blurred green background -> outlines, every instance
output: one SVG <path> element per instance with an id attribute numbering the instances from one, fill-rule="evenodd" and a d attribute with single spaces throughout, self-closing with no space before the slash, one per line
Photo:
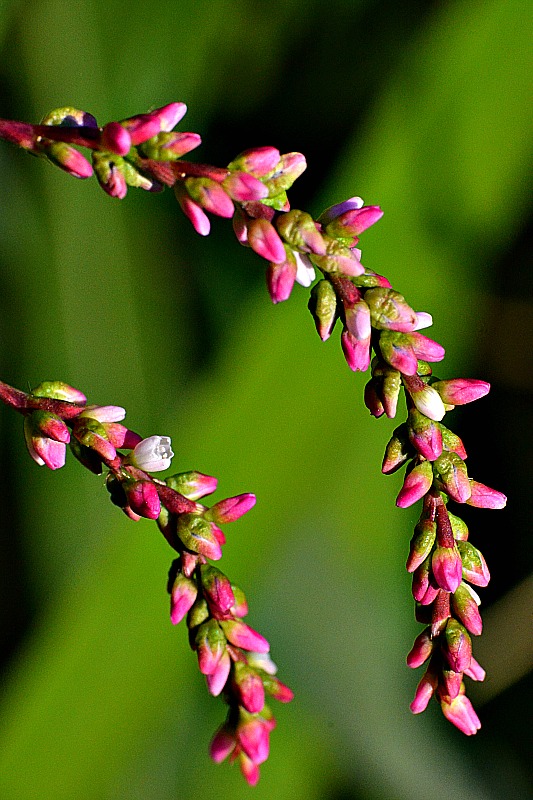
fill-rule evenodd
<path id="1" fill-rule="evenodd" d="M 530 724 L 532 688 L 530 470 L 532 411 L 533 283 L 527 260 L 531 141 L 531 5 L 524 0 L 458 0 L 451 2 L 244 0 L 85 0 L 3 0 L 0 4 L 0 117 L 36 121 L 53 108 L 69 104 L 93 112 L 101 124 L 179 99 L 190 107 L 180 129 L 200 132 L 205 144 L 192 158 L 222 165 L 246 147 L 267 144 L 307 154 L 308 170 L 291 190 L 292 205 L 314 212 L 357 193 L 386 210 L 383 220 L 363 237 L 364 264 L 387 275 L 415 307 L 434 313 L 433 334 L 449 351 L 440 377 L 481 376 L 494 384 L 491 396 L 452 420 L 469 450 L 472 476 L 508 493 L 511 507 L 502 512 L 471 511 L 472 540 L 487 556 L 494 580 L 482 594 L 486 632 L 474 651 L 490 673 L 484 686 L 472 688 L 484 728 L 469 740 L 444 721 L 435 703 L 418 719 L 407 708 L 419 676 L 405 668 L 405 656 L 417 631 L 404 561 L 417 511 L 394 508 L 401 477 L 380 475 L 382 452 L 394 422 L 371 419 L 361 403 L 365 376 L 351 374 L 344 364 L 337 337 L 321 345 L 306 307 L 307 291 L 297 286 L 289 302 L 273 308 L 267 296 L 261 260 L 237 245 L 228 222 L 214 219 L 211 237 L 201 240 L 182 217 L 171 191 L 155 197 L 132 189 L 123 203 L 107 198 L 94 181 L 80 182 L 0 142 L 0 359 L 2 380 L 25 389 L 45 379 L 62 379 L 83 390 L 93 403 L 125 405 L 133 429 L 173 436 L 175 471 L 193 468 L 219 476 L 219 498 L 249 490 L 258 495 L 257 508 L 229 530 L 221 567 L 248 592 L 251 622 L 269 638 L 280 675 L 297 693 L 294 703 L 274 709 L 279 722 L 259 787 L 249 790 L 236 768 L 210 764 L 207 743 L 225 714 L 222 702 L 209 698 L 182 629 L 170 626 L 165 581 L 172 554 L 152 523 L 132 524 L 110 505 L 101 479 L 84 472 L 74 459 L 58 474 L 36 467 L 23 449 L 20 419 L 0 408 L 2 693 L 0 707 L 0 797 L 4 800 L 184 800 L 200 797 L 308 800 L 499 799 L 532 797 Z"/>

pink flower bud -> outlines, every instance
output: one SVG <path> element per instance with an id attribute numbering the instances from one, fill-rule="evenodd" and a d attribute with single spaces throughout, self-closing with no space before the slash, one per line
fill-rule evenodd
<path id="1" fill-rule="evenodd" d="M 124 408 L 111 405 L 106 406 L 90 405 L 85 407 L 85 408 L 79 416 L 92 418 L 100 422 L 118 422 L 125 418 L 126 412 Z"/>
<path id="2" fill-rule="evenodd" d="M 410 395 L 416 407 L 420 412 L 431 420 L 436 421 L 442 420 L 446 412 L 442 401 L 438 393 L 430 386 L 425 384 L 419 388 L 413 389 L 406 383 Z M 439 438 L 442 451 L 442 435 L 440 434 Z"/>
<path id="3" fill-rule="evenodd" d="M 61 142 L 53 142 L 43 147 L 43 151 L 47 158 L 56 165 L 72 176 L 78 178 L 83 179 L 91 177 L 93 173 L 92 167 L 88 160 L 78 151 L 73 147 Z"/>
<path id="4" fill-rule="evenodd" d="M 248 225 L 248 232 L 247 236 L 249 245 L 258 255 L 273 263 L 280 264 L 284 263 L 286 259 L 286 255 L 285 248 L 282 241 L 273 225 L 267 220 L 263 218 L 257 218 L 250 221 Z"/>
<path id="5" fill-rule="evenodd" d="M 406 335 L 412 347 L 414 352 L 418 359 L 431 362 L 437 362 L 442 360 L 445 354 L 445 350 L 440 344 L 417 332 L 413 332 Z"/>
<path id="6" fill-rule="evenodd" d="M 190 471 L 174 475 L 166 479 L 167 485 L 187 498 L 191 500 L 197 500 L 205 496 L 212 494 L 216 490 L 218 482 L 216 478 L 196 471 Z"/>
<path id="7" fill-rule="evenodd" d="M 242 170 L 251 174 L 258 178 L 264 177 L 273 171 L 280 161 L 280 152 L 276 148 L 269 146 L 265 146 L 246 150 L 236 157 L 227 167 L 231 170 Z"/>
<path id="8" fill-rule="evenodd" d="M 231 667 L 231 659 L 227 650 L 225 650 L 218 663 L 214 671 L 206 676 L 208 690 L 212 696 L 218 696 L 224 688 L 228 679 Z"/>
<path id="9" fill-rule="evenodd" d="M 211 619 L 200 625 L 195 638 L 195 644 L 197 651 L 198 661 L 200 672 L 205 675 L 212 674 L 215 670 L 222 656 L 226 649 L 226 638 L 224 634 L 216 620 Z"/>
<path id="10" fill-rule="evenodd" d="M 132 142 L 129 132 L 119 122 L 110 122 L 103 127 L 101 138 L 101 146 L 103 150 L 107 151 L 120 156 L 126 155 L 131 148 Z"/>
<path id="11" fill-rule="evenodd" d="M 469 480 L 466 465 L 458 455 L 452 452 L 443 452 L 441 456 L 433 462 L 434 466 L 435 477 L 438 485 L 456 502 L 463 503 L 467 501 L 471 493 L 471 483 Z"/>
<path id="12" fill-rule="evenodd" d="M 234 669 L 234 688 L 240 703 L 248 712 L 253 714 L 261 712 L 265 703 L 265 693 L 262 680 L 257 672 L 241 662 L 236 662 Z"/>
<path id="13" fill-rule="evenodd" d="M 443 425 L 439 425 L 442 434 L 444 450 L 456 453 L 462 460 L 466 459 L 467 455 L 464 445 L 459 436 L 458 436 Z"/>
<path id="14" fill-rule="evenodd" d="M 294 693 L 291 689 L 276 678 L 271 676 L 263 678 L 264 687 L 269 696 L 283 703 L 291 702 L 294 697 Z"/>
<path id="15" fill-rule="evenodd" d="M 212 610 L 213 615 L 224 614 L 230 610 L 235 603 L 235 599 L 230 582 L 226 575 L 216 568 L 210 565 L 203 565 L 201 569 L 203 592 Z"/>
<path id="16" fill-rule="evenodd" d="M 318 221 L 324 226 L 326 226 L 334 220 L 349 211 L 361 209 L 364 204 L 364 202 L 361 197 L 355 196 L 347 200 L 329 207 L 319 216 Z"/>
<path id="17" fill-rule="evenodd" d="M 418 359 L 414 352 L 410 342 L 409 335 L 400 333 L 395 331 L 384 330 L 380 331 L 379 346 L 383 359 L 392 367 L 400 372 L 404 375 L 415 375 L 418 367 Z"/>
<path id="18" fill-rule="evenodd" d="M 470 633 L 477 635 L 481 634 L 483 625 L 481 616 L 478 609 L 480 602 L 478 595 L 466 583 L 461 583 L 452 596 L 452 605 L 455 615 Z"/>
<path id="19" fill-rule="evenodd" d="M 101 423 L 107 439 L 116 449 L 133 449 L 142 441 L 142 437 L 137 433 L 118 423 L 108 422 Z"/>
<path id="20" fill-rule="evenodd" d="M 269 750 L 269 738 L 270 728 L 266 721 L 260 717 L 254 717 L 238 725 L 236 733 L 238 742 L 244 752 L 254 764 L 261 764 L 268 758 Z"/>
<path id="21" fill-rule="evenodd" d="M 218 524 L 223 524 L 235 521 L 249 511 L 256 504 L 256 498 L 254 494 L 246 493 L 220 501 L 209 509 L 205 514 L 205 518 L 213 521 Z"/>
<path id="22" fill-rule="evenodd" d="M 176 184 L 174 188 L 176 197 L 183 212 L 189 220 L 198 234 L 206 237 L 210 231 L 210 220 L 198 203 L 195 202 L 186 192 L 180 184 Z"/>
<path id="23" fill-rule="evenodd" d="M 462 672 L 470 666 L 472 652 L 471 639 L 463 625 L 453 618 L 449 618 L 444 633 L 443 652 L 445 657 L 453 671 L 458 672 Z"/>
<path id="24" fill-rule="evenodd" d="M 417 668 L 427 661 L 433 651 L 435 643 L 430 634 L 430 628 L 426 628 L 423 632 L 418 635 L 411 650 L 407 656 L 406 663 L 411 668 Z"/>
<path id="25" fill-rule="evenodd" d="M 217 764 L 222 762 L 235 749 L 236 743 L 236 737 L 234 731 L 223 725 L 215 734 L 210 745 L 210 757 Z"/>
<path id="26" fill-rule="evenodd" d="M 222 555 L 221 545 L 216 536 L 213 530 L 213 524 L 198 514 L 190 513 L 186 513 L 178 515 L 177 526 L 177 534 L 185 546 L 187 548 L 193 552 L 198 553 L 212 560 L 219 560 Z"/>
<path id="27" fill-rule="evenodd" d="M 375 418 L 381 417 L 385 412 L 382 400 L 379 395 L 376 387 L 377 381 L 373 378 L 365 385 L 364 396 L 364 402 L 366 407 Z M 385 470 L 386 473 L 389 470 Z"/>
<path id="28" fill-rule="evenodd" d="M 430 665 L 418 685 L 415 694 L 414 698 L 410 705 L 410 709 L 413 714 L 418 714 L 423 712 L 426 708 L 438 685 L 438 678 L 430 662 Z"/>
<path id="29" fill-rule="evenodd" d="M 371 358 L 370 347 L 371 341 L 370 336 L 363 340 L 356 338 L 349 330 L 345 329 L 341 335 L 341 344 L 345 359 L 349 367 L 353 371 L 366 371 L 369 367 Z"/>
<path id="30" fill-rule="evenodd" d="M 266 274 L 267 286 L 271 299 L 274 304 L 287 300 L 291 293 L 295 282 L 297 271 L 296 259 L 291 253 L 287 253 L 287 258 L 283 263 L 277 264 L 271 262 L 267 268 Z"/>
<path id="31" fill-rule="evenodd" d="M 238 202 L 242 202 L 262 200 L 268 196 L 268 188 L 259 180 L 249 173 L 242 171 L 234 171 L 223 182 L 223 187 L 232 199 Z"/>
<path id="32" fill-rule="evenodd" d="M 431 462 L 423 461 L 418 464 L 406 475 L 402 488 L 397 496 L 396 503 L 397 507 L 406 508 L 412 505 L 423 497 L 430 490 L 433 480 L 433 474 Z"/>
<path id="33" fill-rule="evenodd" d="M 135 514 L 148 519 L 157 519 L 161 510 L 161 506 L 157 489 L 151 481 L 141 480 L 125 487 L 126 494 L 129 506 Z"/>
<path id="34" fill-rule="evenodd" d="M 411 540 L 409 557 L 407 558 L 406 568 L 408 572 L 414 572 L 425 560 L 430 553 L 436 538 L 436 522 L 424 519 L 419 522 L 415 528 L 414 535 Z"/>
<path id="35" fill-rule="evenodd" d="M 439 588 L 434 586 L 431 582 L 433 578 L 430 567 L 431 563 L 431 559 L 429 555 L 413 572 L 412 587 L 412 594 L 415 600 L 422 605 L 431 605 L 439 593 Z"/>
<path id="36" fill-rule="evenodd" d="M 326 246 L 321 234 L 317 229 L 315 222 L 309 213 L 294 209 L 286 213 L 280 215 L 277 219 L 276 224 L 278 231 L 285 241 L 293 248 L 305 253 L 314 253 L 322 255 L 326 252 Z"/>
<path id="37" fill-rule="evenodd" d="M 460 405 L 472 402 L 488 394 L 490 390 L 490 383 L 481 380 L 469 379 L 455 379 L 451 380 L 438 381 L 432 384 L 433 388 L 438 391 L 444 403 L 451 405 Z"/>
<path id="38" fill-rule="evenodd" d="M 234 206 L 232 200 L 223 188 L 220 183 L 210 178 L 199 178 L 191 177 L 185 179 L 184 184 L 185 189 L 193 200 L 205 210 L 218 216 L 225 218 L 232 218 L 234 211 Z"/>
<path id="39" fill-rule="evenodd" d="M 179 624 L 192 607 L 198 594 L 198 588 L 195 582 L 182 573 L 178 573 L 174 581 L 170 591 L 171 599 L 171 606 L 170 617 L 172 624 Z"/>
<path id="40" fill-rule="evenodd" d="M 282 154 L 273 174 L 269 175 L 265 182 L 269 189 L 269 196 L 274 197 L 290 188 L 294 182 L 303 172 L 307 166 L 305 157 L 301 153 L 295 152 Z"/>
<path id="41" fill-rule="evenodd" d="M 446 592 L 455 592 L 461 582 L 462 576 L 462 564 L 460 555 L 456 546 L 452 547 L 441 547 L 437 546 L 433 552 L 431 565 L 434 578 L 439 587 Z"/>
<path id="42" fill-rule="evenodd" d="M 33 427 L 31 416 L 24 419 L 24 429 L 25 439 L 28 451 L 33 460 L 40 466 L 46 465 L 53 470 L 58 469 L 64 466 L 66 458 L 66 445 L 42 435 Z"/>
<path id="43" fill-rule="evenodd" d="M 239 620 L 221 620 L 220 625 L 230 643 L 245 650 L 249 650 L 253 652 L 265 653 L 269 652 L 270 648 L 268 641 L 257 632 L 244 623 Z"/>
<path id="44" fill-rule="evenodd" d="M 260 777 L 260 771 L 257 765 L 242 752 L 239 755 L 239 764 L 241 771 L 241 773 L 249 786 L 256 786 Z"/>
<path id="45" fill-rule="evenodd" d="M 136 146 L 157 135 L 161 129 L 160 120 L 157 115 L 149 113 L 147 114 L 140 114 L 121 121 L 121 126 L 126 129 L 130 136 L 132 145 Z"/>
<path id="46" fill-rule="evenodd" d="M 458 541 L 457 546 L 461 556 L 462 562 L 462 570 L 464 579 L 477 586 L 486 587 L 490 580 L 490 574 L 485 560 L 480 551 L 475 548 L 472 544 L 466 541 Z"/>
<path id="47" fill-rule="evenodd" d="M 187 111 L 187 107 L 185 103 L 179 102 L 173 102 L 150 112 L 150 116 L 157 118 L 159 122 L 160 130 L 166 132 L 172 131 L 172 130 L 181 120 L 185 115 Z"/>
<path id="48" fill-rule="evenodd" d="M 472 480 L 470 483 L 471 492 L 470 496 L 466 501 L 469 505 L 480 508 L 497 509 L 503 509 L 506 505 L 507 499 L 504 494 L 481 483 Z"/>
<path id="49" fill-rule="evenodd" d="M 406 333 L 413 330 L 417 320 L 416 312 L 407 304 L 402 294 L 392 289 L 376 287 L 366 291 L 364 298 L 370 309 L 372 324 L 375 328 L 392 330 Z"/>
<path id="50" fill-rule="evenodd" d="M 443 684 L 442 689 L 439 689 L 439 695 L 446 696 L 448 702 L 457 697 L 461 693 L 463 673 L 458 673 L 450 669 L 442 668 L 441 675 Z"/>
<path id="51" fill-rule="evenodd" d="M 368 342 L 371 334 L 371 317 L 370 310 L 366 302 L 361 300 L 345 308 L 345 316 L 346 326 L 350 333 L 358 340 Z"/>
<path id="52" fill-rule="evenodd" d="M 441 701 L 441 708 L 444 715 L 448 720 L 466 735 L 474 735 L 480 729 L 481 724 L 477 715 L 469 699 L 464 694 L 460 694 L 450 702 Z"/>
<path id="53" fill-rule="evenodd" d="M 473 656 L 472 656 L 469 668 L 465 669 L 464 673 L 473 680 L 478 681 L 483 681 L 486 675 L 485 671 Z"/>
<path id="54" fill-rule="evenodd" d="M 244 592 L 239 587 L 232 583 L 232 588 L 235 599 L 235 604 L 230 608 L 231 614 L 235 617 L 245 617 L 248 613 L 248 604 Z M 263 665 L 261 668 L 267 670 Z"/>
<path id="55" fill-rule="evenodd" d="M 443 448 L 443 442 L 442 433 L 438 425 L 424 414 L 417 409 L 410 409 L 408 419 L 408 431 L 409 439 L 412 445 L 418 452 L 422 456 L 429 461 L 433 461 L 441 455 Z"/>

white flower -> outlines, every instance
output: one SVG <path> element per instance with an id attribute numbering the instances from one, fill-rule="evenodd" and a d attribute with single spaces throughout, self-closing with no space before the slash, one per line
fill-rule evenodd
<path id="1" fill-rule="evenodd" d="M 308 257 L 297 252 L 294 252 L 297 266 L 296 281 L 301 285 L 308 288 L 315 279 L 315 271 Z"/>
<path id="2" fill-rule="evenodd" d="M 153 435 L 141 441 L 134 449 L 131 453 L 128 460 L 135 466 L 147 472 L 157 472 L 165 470 L 170 466 L 171 460 L 174 454 L 171 448 L 171 439 L 166 436 Z"/>
<path id="3" fill-rule="evenodd" d="M 268 653 L 264 654 L 261 653 L 251 652 L 246 654 L 247 656 L 247 661 L 249 665 L 258 668 L 271 675 L 275 675 L 277 671 L 277 665 L 273 662 Z"/>

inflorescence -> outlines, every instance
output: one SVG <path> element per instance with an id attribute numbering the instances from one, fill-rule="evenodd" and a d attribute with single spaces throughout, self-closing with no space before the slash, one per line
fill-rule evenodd
<path id="1" fill-rule="evenodd" d="M 372 370 L 363 398 L 372 416 L 395 418 L 400 394 L 405 397 L 408 418 L 396 428 L 386 448 L 382 470 L 386 474 L 408 467 L 395 505 L 404 509 L 422 499 L 422 512 L 414 532 L 407 561 L 418 620 L 426 626 L 406 659 L 410 668 L 428 664 L 410 707 L 414 714 L 423 711 L 433 695 L 447 718 L 466 735 L 475 734 L 481 724 L 465 693 L 463 676 L 482 681 L 485 673 L 472 655 L 471 635 L 481 634 L 480 599 L 471 585 L 485 587 L 491 577 L 482 554 L 468 540 L 469 532 L 463 520 L 448 509 L 449 501 L 481 508 L 504 508 L 506 496 L 469 477 L 465 461 L 467 454 L 461 439 L 441 422 L 449 410 L 487 395 L 490 387 L 486 381 L 465 379 L 440 380 L 429 366 L 444 359 L 444 347 L 419 332 L 432 324 L 431 314 L 415 311 L 388 280 L 362 265 L 359 236 L 382 217 L 382 210 L 355 197 L 327 209 L 318 219 L 290 207 L 286 192 L 307 166 L 301 153 L 282 154 L 274 147 L 258 147 L 241 153 L 224 168 L 184 161 L 182 157 L 200 144 L 198 133 L 172 131 L 187 111 L 184 103 L 173 104 L 99 128 L 93 115 L 68 107 L 51 112 L 39 125 L 0 120 L 0 137 L 48 159 L 75 177 L 88 178 L 94 171 L 103 190 L 121 200 L 130 186 L 156 192 L 172 186 L 182 210 L 200 236 L 210 233 L 209 213 L 232 220 L 237 240 L 265 260 L 267 287 L 274 304 L 288 299 L 296 282 L 310 289 L 309 307 L 321 340 L 328 340 L 339 320 L 341 345 L 346 362 L 352 371 Z M 215 490 L 217 480 L 196 472 L 184 473 L 159 482 L 148 473 L 167 468 L 172 455 L 167 437 L 142 438 L 120 424 L 123 408 L 87 406 L 83 394 L 61 383 L 44 383 L 28 395 L 1 384 L 0 398 L 25 415 L 26 440 L 33 459 L 54 469 L 64 464 L 66 443 L 85 466 L 98 474 L 104 466 L 111 499 L 133 519 L 155 519 L 168 542 L 179 554 L 170 571 L 171 617 L 175 624 L 187 616 L 191 644 L 212 695 L 223 693 L 229 708 L 228 718 L 211 743 L 212 759 L 237 758 L 247 782 L 254 785 L 259 778 L 258 765 L 267 758 L 269 733 L 276 723 L 265 703 L 265 693 L 286 703 L 293 693 L 277 680 L 267 641 L 241 621 L 248 610 L 242 592 L 207 560 L 219 560 L 225 539 L 218 525 L 237 519 L 256 502 L 250 493 L 220 502 L 208 509 L 197 501 Z M 92 150 L 92 164 L 78 151 L 76 145 Z"/>

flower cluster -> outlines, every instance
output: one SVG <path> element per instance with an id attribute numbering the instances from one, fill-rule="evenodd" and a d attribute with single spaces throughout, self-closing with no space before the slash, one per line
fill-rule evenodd
<path id="1" fill-rule="evenodd" d="M 243 776 L 252 786 L 259 780 L 259 766 L 269 755 L 269 733 L 275 726 L 275 720 L 265 701 L 266 695 L 287 703 L 293 698 L 292 691 L 275 677 L 276 666 L 269 656 L 270 647 L 267 640 L 243 621 L 249 610 L 244 594 L 225 574 L 208 562 L 221 559 L 225 535 L 219 526 L 238 519 L 255 505 L 255 496 L 249 493 L 228 498 L 208 507 L 197 501 L 216 491 L 217 479 L 192 470 L 159 480 L 150 475 L 168 469 L 173 458 L 170 437 L 154 435 L 144 439 L 121 423 L 126 413 L 123 407 L 89 405 L 83 393 L 60 381 L 47 381 L 25 394 L 0 381 L 0 400 L 24 415 L 24 432 L 28 451 L 36 463 L 54 470 L 65 465 L 67 444 L 80 463 L 97 475 L 106 470 L 106 485 L 113 503 L 121 508 L 130 519 L 137 521 L 142 517 L 156 521 L 167 542 L 179 555 L 171 566 L 168 583 L 171 600 L 170 620 L 176 625 L 186 617 L 191 647 L 197 653 L 200 672 L 206 676 L 208 690 L 214 697 L 222 694 L 229 708 L 226 723 L 216 734 L 211 747 L 212 760 L 218 762 L 231 752 L 232 761 L 238 758 Z"/>
<path id="2" fill-rule="evenodd" d="M 443 360 L 445 352 L 441 345 L 419 332 L 432 324 L 431 314 L 415 311 L 387 279 L 362 265 L 359 236 L 382 217 L 382 210 L 356 196 L 329 208 L 317 218 L 291 207 L 286 192 L 307 166 L 301 153 L 282 154 L 274 147 L 259 147 L 243 152 L 223 168 L 183 161 L 182 157 L 201 143 L 198 134 L 172 132 L 187 110 L 183 102 L 99 127 L 92 115 L 72 108 L 57 109 L 36 126 L 0 120 L 0 137 L 48 158 L 75 177 L 90 177 L 93 167 L 102 188 L 111 196 L 123 199 L 129 185 L 155 191 L 171 185 L 184 213 L 201 236 L 210 233 L 209 213 L 232 220 L 236 239 L 266 261 L 267 288 L 274 304 L 288 299 L 296 282 L 310 289 L 309 307 L 321 340 L 328 340 L 339 320 L 341 348 L 352 371 L 372 370 L 363 399 L 372 416 L 395 418 L 401 393 L 407 404 L 407 420 L 397 428 L 387 446 L 382 471 L 388 475 L 406 464 L 407 472 L 396 502 L 401 509 L 423 500 L 422 513 L 413 537 L 407 567 L 412 574 L 417 619 L 427 625 L 407 659 L 411 667 L 430 661 L 410 709 L 419 714 L 434 694 L 447 718 L 468 735 L 476 732 L 480 722 L 464 694 L 463 675 L 482 680 L 485 674 L 471 655 L 471 636 L 480 634 L 479 598 L 469 584 L 485 587 L 490 577 L 482 554 L 469 543 L 465 523 L 448 510 L 448 501 L 484 508 L 503 508 L 506 496 L 468 477 L 464 444 L 442 421 L 447 411 L 486 395 L 490 387 L 485 381 L 462 379 L 438 380 L 429 365 Z M 251 494 L 206 509 L 195 501 L 210 491 L 209 478 L 192 478 L 192 494 L 179 484 L 156 482 L 141 469 L 146 448 L 150 465 L 169 458 L 169 443 L 160 438 L 153 447 L 119 424 L 121 409 L 83 408 L 70 416 L 40 403 L 26 418 L 26 436 L 33 458 L 54 468 L 61 466 L 72 428 L 71 449 L 84 464 L 95 471 L 106 464 L 111 498 L 131 516 L 156 519 L 169 543 L 181 554 L 172 570 L 171 588 L 174 622 L 186 615 L 192 642 L 212 695 L 224 691 L 231 712 L 212 744 L 213 759 L 221 760 L 231 752 L 251 784 L 258 778 L 257 768 L 268 752 L 268 734 L 274 723 L 264 701 L 265 691 L 280 699 L 290 699 L 288 690 L 271 677 L 271 662 L 260 658 L 267 644 L 242 623 L 240 594 L 221 573 L 206 565 L 205 559 L 217 560 L 224 538 L 216 522 L 229 521 L 249 508 Z M 67 406 L 86 402 L 68 389 L 62 399 Z M 74 146 L 92 149 L 92 166 Z M 133 448 L 128 456 L 117 455 L 117 449 Z M 42 386 L 32 397 L 44 397 Z"/>

